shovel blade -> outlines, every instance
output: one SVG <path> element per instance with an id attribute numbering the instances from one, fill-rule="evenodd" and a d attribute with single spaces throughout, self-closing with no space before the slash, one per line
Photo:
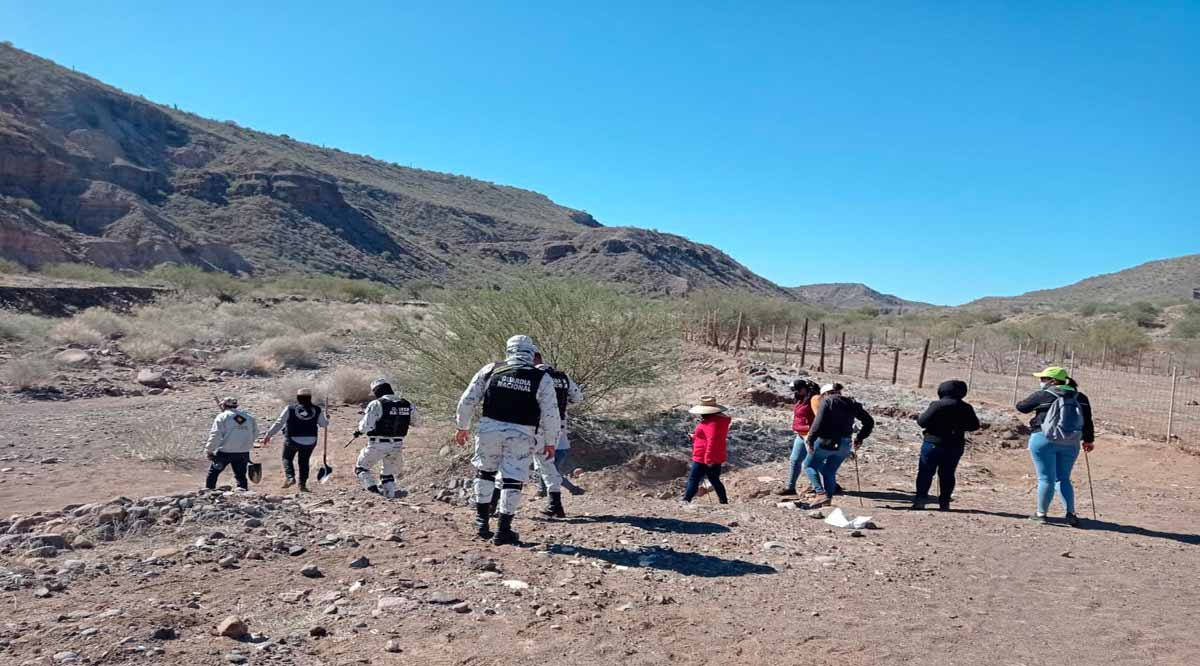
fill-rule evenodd
<path id="1" fill-rule="evenodd" d="M 333 468 L 327 465 L 323 465 L 318 471 L 317 476 L 318 482 L 323 484 L 328 482 L 333 473 Z"/>

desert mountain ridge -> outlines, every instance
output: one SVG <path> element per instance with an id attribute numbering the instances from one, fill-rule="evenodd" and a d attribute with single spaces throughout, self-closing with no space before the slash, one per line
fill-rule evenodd
<path id="1" fill-rule="evenodd" d="M 143 270 L 168 261 L 236 274 L 320 273 L 399 284 L 482 286 L 521 269 L 581 277 L 652 295 L 680 295 L 699 289 L 725 289 L 837 308 L 871 307 L 892 311 L 931 307 L 853 283 L 805 285 L 786 289 L 757 274 L 717 248 L 676 235 L 634 227 L 605 227 L 586 211 L 562 206 L 539 193 L 460 176 L 411 168 L 205 118 L 135 96 L 7 44 L 0 44 L 0 257 L 31 266 L 59 262 L 83 262 L 121 270 Z M 1186 299 L 1200 283 L 1200 254 L 1153 262 L 1065 287 L 1008 298 L 984 298 L 968 307 L 1049 306 L 1081 299 L 1099 301 Z"/>

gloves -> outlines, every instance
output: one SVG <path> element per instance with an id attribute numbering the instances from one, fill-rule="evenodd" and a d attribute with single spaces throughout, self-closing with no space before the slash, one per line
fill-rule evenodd
<path id="1" fill-rule="evenodd" d="M 352 433 L 352 434 L 354 438 L 357 438 L 363 435 L 362 431 L 356 430 Z"/>
<path id="2" fill-rule="evenodd" d="M 211 462 L 215 462 L 216 457 L 214 452 L 206 452 L 206 458 Z"/>

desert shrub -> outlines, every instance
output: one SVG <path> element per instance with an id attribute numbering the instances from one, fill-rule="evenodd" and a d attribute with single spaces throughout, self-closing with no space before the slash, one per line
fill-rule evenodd
<path id="1" fill-rule="evenodd" d="M 18 389 L 34 388 L 48 383 L 52 375 L 52 369 L 48 362 L 42 359 L 31 356 L 9 360 L 0 371 L 0 377 L 6 383 Z"/>
<path id="2" fill-rule="evenodd" d="M 312 333 L 330 330 L 336 323 L 332 314 L 328 309 L 311 304 L 283 304 L 272 307 L 268 314 L 284 332 Z"/>
<path id="3" fill-rule="evenodd" d="M 324 389 L 332 401 L 344 404 L 359 404 L 373 399 L 370 389 L 371 382 L 378 377 L 379 373 L 367 369 L 352 367 L 339 367 L 326 379 Z"/>
<path id="4" fill-rule="evenodd" d="M 1130 304 L 1121 308 L 1121 314 L 1123 318 L 1136 324 L 1143 327 L 1147 327 L 1153 325 L 1160 313 L 1160 309 L 1152 303 L 1142 301 Z"/>
<path id="5" fill-rule="evenodd" d="M 184 467 L 202 461 L 204 457 L 203 433 L 207 432 L 207 426 L 198 420 L 192 424 L 139 422 L 125 433 L 123 440 L 126 453 L 131 457 L 144 462 L 162 463 L 168 466 Z"/>
<path id="6" fill-rule="evenodd" d="M 168 285 L 187 294 L 225 298 L 232 298 L 249 291 L 251 285 L 228 274 L 219 272 L 208 272 L 194 266 L 182 266 L 175 264 L 160 264 L 144 274 L 144 278 L 151 281 Z"/>
<path id="7" fill-rule="evenodd" d="M 175 349 L 159 339 L 140 337 L 122 339 L 119 344 L 120 349 L 130 357 L 139 361 L 154 361 L 172 353 Z"/>
<path id="8" fill-rule="evenodd" d="M 615 409 L 631 397 L 634 390 L 652 384 L 672 362 L 671 343 L 676 337 L 673 320 L 659 308 L 597 284 L 580 281 L 530 277 L 500 291 L 485 290 L 449 292 L 439 318 L 415 326 L 410 318 L 397 318 L 397 326 L 409 371 L 416 377 L 422 395 L 434 408 L 450 409 L 479 367 L 502 358 L 505 340 L 516 333 L 533 336 L 548 361 L 566 370 L 585 390 L 586 400 L 581 409 Z"/>
<path id="9" fill-rule="evenodd" d="M 1150 346 L 1150 340 L 1146 332 L 1135 323 L 1120 319 L 1104 319 L 1089 326 L 1079 339 L 1086 348 L 1099 349 L 1106 347 L 1116 358 L 1133 356 Z"/>
<path id="10" fill-rule="evenodd" d="M 1195 339 L 1200 338 L 1200 307 L 1195 310 L 1188 309 L 1182 318 L 1175 322 L 1172 327 L 1171 332 L 1172 337 L 1186 339 Z"/>
<path id="11" fill-rule="evenodd" d="M 71 318 L 108 339 L 120 338 L 128 332 L 128 323 L 126 319 L 103 307 L 92 307 Z"/>
<path id="12" fill-rule="evenodd" d="M 301 388 L 310 388 L 313 393 L 313 399 L 316 404 L 321 404 L 327 396 L 328 379 L 313 379 L 298 375 L 293 375 L 274 382 L 272 393 L 277 400 L 284 403 L 290 403 L 295 401 L 296 392 Z"/>
<path id="13" fill-rule="evenodd" d="M 61 343 L 72 343 L 87 346 L 97 346 L 105 343 L 106 337 L 80 320 L 72 318 L 58 323 L 49 331 L 50 338 Z"/>
<path id="14" fill-rule="evenodd" d="M 229 352 L 220 357 L 214 365 L 217 369 L 235 372 L 262 375 L 270 375 L 282 369 L 282 365 L 272 358 L 263 356 L 252 349 Z"/>
<path id="15" fill-rule="evenodd" d="M 314 368 L 319 366 L 314 353 L 321 350 L 326 337 L 317 335 L 312 336 L 289 337 L 285 336 L 267 339 L 256 347 L 256 353 L 262 357 L 274 360 L 282 367 L 303 368 Z"/>
<path id="16" fill-rule="evenodd" d="M 29 270 L 24 265 L 14 261 L 2 258 L 0 258 L 0 274 L 20 274 L 25 273 Z"/>
<path id="17" fill-rule="evenodd" d="M 102 283 L 112 283 L 129 282 L 128 278 L 106 268 L 90 264 L 76 263 L 55 263 L 41 266 L 37 271 L 46 276 L 66 280 L 82 281 Z"/>
<path id="18" fill-rule="evenodd" d="M 2 313 L 0 317 L 0 340 L 25 341 L 39 340 L 45 337 L 54 325 L 54 320 L 32 315 Z"/>
<path id="19" fill-rule="evenodd" d="M 276 279 L 264 287 L 269 291 L 302 295 L 336 301 L 362 301 L 376 303 L 403 300 L 403 293 L 388 285 L 367 280 L 354 279 L 325 275 L 287 275 Z"/>

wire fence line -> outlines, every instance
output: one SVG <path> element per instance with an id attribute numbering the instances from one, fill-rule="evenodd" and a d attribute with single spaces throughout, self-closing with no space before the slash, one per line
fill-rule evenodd
<path id="1" fill-rule="evenodd" d="M 1051 365 L 1066 367 L 1090 401 L 1097 424 L 1105 429 L 1134 437 L 1169 442 L 1200 451 L 1200 368 L 1193 360 L 1162 351 L 1120 355 L 1103 350 L 1089 355 L 1059 344 L 1031 341 L 1028 348 L 1021 342 L 1011 346 L 992 339 L 931 339 L 885 332 L 854 335 L 807 324 L 800 330 L 753 332 L 739 323 L 732 331 L 706 325 L 684 331 L 688 338 L 729 352 L 792 365 L 797 368 L 921 388 L 933 393 L 939 383 L 952 378 L 967 381 L 972 395 L 999 404 L 1013 404 L 1038 388 L 1030 374 Z"/>

